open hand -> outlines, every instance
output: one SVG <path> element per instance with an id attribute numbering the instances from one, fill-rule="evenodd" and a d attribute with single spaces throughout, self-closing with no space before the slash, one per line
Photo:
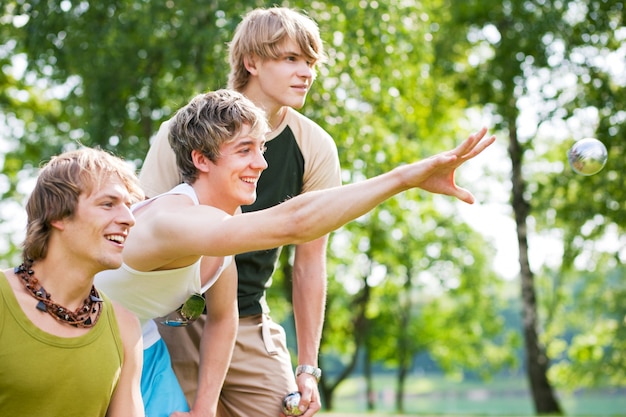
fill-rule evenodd
<path id="1" fill-rule="evenodd" d="M 408 181 L 411 187 L 417 187 L 429 192 L 453 196 L 469 204 L 474 203 L 474 197 L 471 192 L 458 186 L 455 182 L 455 171 L 459 166 L 478 155 L 495 141 L 495 136 L 491 136 L 483 140 L 488 129 L 484 127 L 481 130 L 469 136 L 469 138 L 452 150 L 440 153 L 429 158 L 401 168 L 407 170 L 407 175 L 412 176 Z"/>

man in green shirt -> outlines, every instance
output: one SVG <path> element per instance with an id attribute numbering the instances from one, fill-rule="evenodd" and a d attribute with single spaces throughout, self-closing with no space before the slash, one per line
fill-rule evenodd
<path id="1" fill-rule="evenodd" d="M 137 178 L 124 161 L 100 150 L 84 148 L 56 156 L 41 170 L 26 207 L 28 218 L 22 265 L 0 272 L 0 416 L 129 417 L 144 417 L 139 384 L 142 360 L 142 346 L 139 322 L 132 313 L 112 302 L 93 286 L 95 273 L 117 268 L 122 264 L 122 251 L 129 230 L 136 222 L 129 208 L 131 202 L 144 199 Z"/>

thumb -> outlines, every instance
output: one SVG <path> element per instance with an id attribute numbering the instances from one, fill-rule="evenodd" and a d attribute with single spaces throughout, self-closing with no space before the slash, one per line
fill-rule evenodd
<path id="1" fill-rule="evenodd" d="M 456 187 L 456 189 L 453 195 L 460 200 L 464 202 L 469 204 L 473 204 L 475 202 L 475 198 L 471 192 L 464 188 L 458 187 Z"/>

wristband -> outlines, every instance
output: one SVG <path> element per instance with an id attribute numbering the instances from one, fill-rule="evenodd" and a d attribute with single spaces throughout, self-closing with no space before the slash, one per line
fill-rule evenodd
<path id="1" fill-rule="evenodd" d="M 311 375 L 316 378 L 316 380 L 318 383 L 321 377 L 322 373 L 321 369 L 310 365 L 300 365 L 296 367 L 295 375 L 297 378 L 300 374 L 305 373 Z"/>

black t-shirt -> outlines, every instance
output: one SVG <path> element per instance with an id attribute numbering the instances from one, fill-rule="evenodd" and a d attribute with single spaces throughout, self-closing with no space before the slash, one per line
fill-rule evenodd
<path id="1" fill-rule="evenodd" d="M 269 208 L 301 193 L 303 184 L 304 168 L 304 158 L 291 129 L 287 126 L 278 136 L 267 142 L 267 148 L 265 156 L 269 167 L 263 172 L 257 184 L 257 200 L 251 205 L 242 207 L 242 212 L 249 212 Z M 238 271 L 238 300 L 240 317 L 262 313 L 260 301 L 263 296 L 269 279 L 274 271 L 279 252 L 279 247 L 274 249 L 251 252 L 240 254 L 235 257 Z"/>

